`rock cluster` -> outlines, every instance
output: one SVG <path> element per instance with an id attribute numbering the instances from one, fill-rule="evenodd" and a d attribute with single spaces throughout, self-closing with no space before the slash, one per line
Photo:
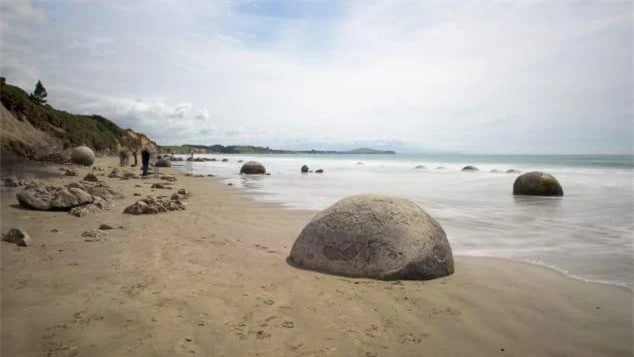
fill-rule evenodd
<path id="1" fill-rule="evenodd" d="M 11 176 L 9 177 L 5 177 L 3 180 L 3 185 L 6 187 L 19 187 L 26 186 L 30 184 L 35 183 L 41 184 L 41 182 L 37 180 L 29 178 L 25 178 L 19 179 L 15 176 Z"/>
<path id="2" fill-rule="evenodd" d="M 190 192 L 189 192 L 184 189 L 180 189 L 169 197 L 166 196 L 158 196 L 154 197 L 150 196 L 140 200 L 129 206 L 124 209 L 124 213 L 133 215 L 150 214 L 156 214 L 171 211 L 185 210 L 186 208 L 184 202 L 187 198 L 191 196 Z"/>
<path id="3" fill-rule="evenodd" d="M 20 205 L 25 208 L 34 210 L 55 211 L 69 211 L 69 213 L 78 217 L 104 209 L 110 209 L 114 207 L 114 198 L 122 197 L 102 182 L 97 182 L 81 181 L 62 186 L 45 185 L 39 182 L 32 183 L 28 185 L 21 191 L 16 194 L 17 199 Z"/>

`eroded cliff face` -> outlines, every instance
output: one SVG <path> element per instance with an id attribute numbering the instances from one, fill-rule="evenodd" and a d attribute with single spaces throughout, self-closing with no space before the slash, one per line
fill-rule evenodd
<path id="1" fill-rule="evenodd" d="M 149 149 L 152 152 L 158 152 L 159 148 L 157 144 L 146 135 L 142 133 L 138 133 L 131 129 L 126 129 L 122 135 L 122 139 L 119 143 L 118 150 L 127 149 L 132 151 L 135 150 L 141 150 L 145 148 Z"/>
<path id="2" fill-rule="evenodd" d="M 58 110 L 47 104 L 39 104 L 32 102 L 26 92 L 15 86 L 6 84 L 0 87 L 0 148 L 4 152 L 12 152 L 18 156 L 33 159 L 61 158 L 66 156 L 71 148 L 81 145 L 85 145 L 91 148 L 98 154 L 117 154 L 121 149 L 136 150 L 147 148 L 154 152 L 158 151 L 158 145 L 144 134 L 136 132 L 131 129 L 123 129 L 110 119 L 97 115 L 78 115 Z"/>

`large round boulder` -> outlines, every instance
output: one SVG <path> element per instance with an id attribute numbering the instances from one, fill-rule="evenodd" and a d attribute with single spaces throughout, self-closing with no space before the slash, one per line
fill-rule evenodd
<path id="1" fill-rule="evenodd" d="M 171 167 L 171 162 L 169 159 L 165 158 L 160 158 L 155 162 L 155 166 L 158 167 Z"/>
<path id="2" fill-rule="evenodd" d="M 407 199 L 371 194 L 365 194 L 344 198 L 316 215 L 302 231 L 296 240 L 287 259 L 290 264 L 299 268 L 344 276 L 372 278 L 386 280 L 404 279 L 417 280 L 426 280 L 451 275 L 454 271 L 452 252 L 444 231 L 438 222 L 431 217 L 420 207 Z"/>
<path id="3" fill-rule="evenodd" d="M 242 165 L 240 172 L 242 174 L 265 174 L 266 170 L 264 166 L 260 163 L 256 161 L 248 161 Z"/>
<path id="4" fill-rule="evenodd" d="M 538 172 L 527 172 L 517 177 L 513 186 L 513 194 L 516 195 L 550 196 L 563 196 L 563 190 L 560 184 L 556 178 L 550 174 L 542 172 Z"/>
<path id="5" fill-rule="evenodd" d="M 301 173 L 308 173 L 309 171 L 309 167 L 306 165 L 302 165 L 300 169 Z"/>
<path id="6" fill-rule="evenodd" d="M 76 148 L 71 152 L 71 161 L 76 164 L 81 165 L 89 166 L 93 165 L 95 159 L 95 155 L 92 149 L 88 147 L 84 146 L 80 146 Z"/>

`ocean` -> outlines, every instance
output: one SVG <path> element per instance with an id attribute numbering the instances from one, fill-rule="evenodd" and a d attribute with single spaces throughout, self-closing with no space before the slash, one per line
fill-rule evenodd
<path id="1" fill-rule="evenodd" d="M 440 223 L 446 232 L 455 255 L 503 257 L 546 266 L 572 277 L 587 281 L 618 285 L 633 289 L 634 279 L 633 246 L 634 234 L 634 161 L 632 156 L 465 155 L 232 155 L 198 155 L 220 160 L 215 162 L 173 162 L 184 170 L 204 174 L 212 173 L 226 182 L 244 188 L 243 192 L 256 200 L 276 203 L 288 209 L 321 210 L 347 196 L 362 193 L 380 193 L 407 198 L 417 203 Z M 514 197 L 511 192 L 517 173 L 506 173 L 508 169 L 549 172 L 556 177 L 564 189 L 564 197 Z M 238 160 L 256 160 L 265 165 L 271 176 L 240 176 Z M 300 168 L 305 163 L 311 170 L 324 169 L 324 174 L 300 174 Z M 464 172 L 460 169 L 467 165 L 477 166 L 477 172 Z"/>

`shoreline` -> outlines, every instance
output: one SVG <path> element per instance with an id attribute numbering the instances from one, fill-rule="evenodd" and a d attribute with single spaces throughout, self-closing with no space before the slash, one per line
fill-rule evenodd
<path id="1" fill-rule="evenodd" d="M 580 275 L 571 274 L 565 269 L 552 264 L 525 258 L 516 258 L 509 256 L 478 255 L 462 254 L 458 254 L 454 253 L 454 256 L 463 257 L 489 259 L 500 259 L 532 266 L 545 268 L 551 271 L 573 280 L 587 283 L 611 286 L 623 288 L 630 292 L 634 292 L 634 287 L 629 287 L 626 282 L 612 281 L 606 281 L 586 278 Z M 232 188 L 241 192 L 238 196 L 245 197 L 253 202 L 271 205 L 271 207 L 284 210 L 304 212 L 310 212 L 314 215 L 321 210 L 298 208 L 290 205 L 286 205 L 282 202 L 262 201 L 254 198 L 258 196 L 266 196 L 271 194 L 260 192 L 251 192 L 246 188 L 241 185 L 233 184 Z M 235 178 L 214 176 L 213 179 L 221 185 L 227 185 L 228 182 L 235 181 Z M 171 169 L 179 170 L 181 173 L 189 172 L 195 175 L 202 173 L 193 169 L 188 171 L 184 165 L 179 165 Z M 231 155 L 243 157 L 243 154 L 229 154 Z M 217 155 L 215 154 L 203 154 L 206 155 Z"/>
<path id="2" fill-rule="evenodd" d="M 18 224 L 33 236 L 34 246 L 23 248 L 4 242 L 0 244 L 1 262 L 2 354 L 68 356 L 85 355 L 232 356 L 420 356 L 422 350 L 431 355 L 446 356 L 536 355 L 617 356 L 632 354 L 632 291 L 615 285 L 601 286 L 569 277 L 546 267 L 502 258 L 455 256 L 456 272 L 449 277 L 427 281 L 383 281 L 347 278 L 295 269 L 284 261 L 296 236 L 316 211 L 285 209 L 277 204 L 252 200 L 240 187 L 223 185 L 220 177 L 187 177 L 178 168 L 160 169 L 162 174 L 173 172 L 177 179 L 173 187 L 192 191 L 186 210 L 155 215 L 133 216 L 122 214 L 123 207 L 136 201 L 133 192 L 152 195 L 170 193 L 174 190 L 151 190 L 149 184 L 161 181 L 153 178 L 138 180 L 101 179 L 126 196 L 111 210 L 79 218 L 60 212 L 30 211 L 16 208 L 15 189 L 1 188 L 2 233 Z M 80 233 L 105 223 L 117 227 L 97 242 L 86 242 Z M 79 177 L 66 177 L 59 171 L 45 182 L 61 184 L 80 180 L 89 170 L 79 167 Z M 116 167 L 114 158 L 99 158 L 95 165 Z M 53 171 L 65 165 L 45 164 Z"/>

